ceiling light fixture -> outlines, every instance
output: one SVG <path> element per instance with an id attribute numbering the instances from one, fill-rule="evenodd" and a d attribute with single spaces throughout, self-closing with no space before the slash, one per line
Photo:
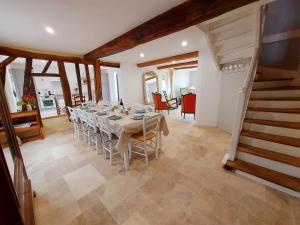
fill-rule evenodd
<path id="1" fill-rule="evenodd" d="M 145 54 L 144 56 L 144 53 L 140 53 L 140 57 L 143 58 L 144 58 Z"/>
<path id="2" fill-rule="evenodd" d="M 171 62 L 174 64 L 177 62 L 174 60 Z"/>
<path id="3" fill-rule="evenodd" d="M 54 32 L 53 28 L 52 28 L 48 26 L 45 28 L 46 32 L 47 32 L 51 34 L 54 34 Z"/>
<path id="4" fill-rule="evenodd" d="M 185 40 L 183 40 L 181 44 L 183 47 L 187 46 L 188 42 Z"/>

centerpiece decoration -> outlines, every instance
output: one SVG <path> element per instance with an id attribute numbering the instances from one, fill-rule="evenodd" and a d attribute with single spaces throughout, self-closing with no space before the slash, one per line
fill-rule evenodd
<path id="1" fill-rule="evenodd" d="M 24 95 L 22 98 L 22 100 L 17 102 L 17 106 L 21 108 L 20 112 L 21 111 L 31 111 L 35 109 L 36 107 L 36 102 L 37 104 L 35 96 L 29 95 Z"/>

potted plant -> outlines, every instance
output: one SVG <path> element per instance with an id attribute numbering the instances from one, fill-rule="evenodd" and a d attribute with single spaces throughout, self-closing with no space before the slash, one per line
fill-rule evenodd
<path id="1" fill-rule="evenodd" d="M 22 112 L 24 108 L 25 106 L 26 108 L 26 103 L 23 101 L 18 101 L 17 104 L 17 112 Z"/>
<path id="2" fill-rule="evenodd" d="M 34 96 L 30 95 L 27 95 L 23 96 L 23 101 L 25 102 L 27 109 L 27 111 L 31 111 L 35 109 L 36 107 L 36 98 Z"/>

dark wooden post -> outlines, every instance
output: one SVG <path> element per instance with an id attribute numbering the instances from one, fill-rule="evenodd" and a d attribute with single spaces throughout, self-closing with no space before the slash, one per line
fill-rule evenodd
<path id="1" fill-rule="evenodd" d="M 0 64 L 0 76 L 3 86 L 5 86 L 6 74 L 6 66 L 1 66 Z"/>
<path id="2" fill-rule="evenodd" d="M 6 163 L 3 154 L 1 146 L 0 149 L 0 181 L 1 185 L 0 190 L 1 199 L 0 203 L 0 207 L 1 215 L 5 215 L 4 222 L 1 216 L 1 224 L 8 224 L 6 225 L 15 224 L 35 224 L 34 219 L 34 215 L 32 199 L 32 191 L 30 181 L 28 178 L 19 146 L 16 136 L 14 128 L 12 124 L 11 117 L 8 105 L 5 94 L 4 86 L 0 78 L 0 118 L 3 126 L 5 130 L 7 141 L 9 147 L 13 158 L 14 166 L 14 187 L 12 184 Z"/>
<path id="3" fill-rule="evenodd" d="M 94 78 L 95 86 L 96 98 L 96 102 L 99 102 L 97 101 L 102 100 L 102 87 L 101 76 L 100 63 L 97 59 L 94 64 Z"/>
<path id="4" fill-rule="evenodd" d="M 42 72 L 42 74 L 48 73 L 47 72 L 52 62 L 52 60 L 49 60 L 46 64 Z"/>
<path id="5" fill-rule="evenodd" d="M 5 87 L 6 73 L 6 69 L 7 65 L 8 65 L 16 59 L 16 57 L 10 56 L 9 57 L 5 59 L 5 60 L 0 63 L 0 77 L 2 81 L 2 83 Z"/>
<path id="6" fill-rule="evenodd" d="M 30 58 L 26 58 L 25 68 L 24 75 L 23 92 L 23 96 L 28 95 L 30 95 L 30 85 L 31 79 L 32 63 L 32 59 Z"/>
<path id="7" fill-rule="evenodd" d="M 79 63 L 75 63 L 76 74 L 77 78 L 78 87 L 80 98 L 81 103 L 83 101 L 82 92 L 81 78 L 80 71 Z"/>
<path id="8" fill-rule="evenodd" d="M 39 106 L 38 102 L 38 98 L 36 92 L 34 81 L 33 75 L 32 77 L 31 75 L 30 82 L 30 95 L 34 96 L 36 100 L 36 109 L 38 113 L 38 118 L 41 125 L 43 128 L 43 124 L 42 120 Z"/>
<path id="9" fill-rule="evenodd" d="M 58 67 L 61 80 L 61 82 L 64 98 L 65 103 L 66 111 L 69 117 L 70 115 L 70 114 L 67 108 L 67 106 L 72 107 L 72 102 L 70 88 L 66 73 L 65 69 L 64 62 L 60 61 L 58 61 Z"/>
<path id="10" fill-rule="evenodd" d="M 88 94 L 89 100 L 92 100 L 92 94 L 91 85 L 91 81 L 89 72 L 89 68 L 88 64 L 85 64 L 86 77 L 87 83 Z"/>

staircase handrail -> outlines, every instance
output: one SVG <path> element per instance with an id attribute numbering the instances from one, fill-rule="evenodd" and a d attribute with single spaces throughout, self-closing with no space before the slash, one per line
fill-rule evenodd
<path id="1" fill-rule="evenodd" d="M 254 52 L 254 56 L 251 61 L 250 64 L 246 79 L 242 86 L 239 90 L 238 95 L 238 100 L 235 112 L 235 118 L 233 126 L 231 144 L 230 142 L 230 147 L 229 151 L 228 160 L 234 160 L 235 158 L 237 146 L 238 146 L 239 138 L 243 123 L 247 110 L 248 103 L 250 98 L 251 92 L 253 85 L 256 73 L 258 49 L 256 48 Z"/>

